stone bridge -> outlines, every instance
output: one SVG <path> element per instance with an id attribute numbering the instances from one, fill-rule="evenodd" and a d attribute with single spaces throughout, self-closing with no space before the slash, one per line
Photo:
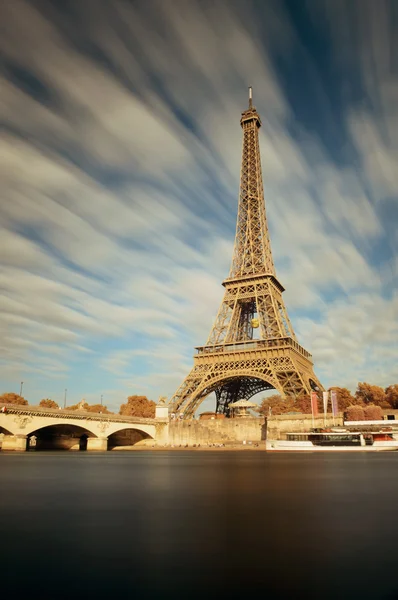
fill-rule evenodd
<path id="1" fill-rule="evenodd" d="M 0 446 L 4 450 L 15 450 L 24 451 L 33 447 L 44 449 L 94 450 L 103 451 L 117 447 L 130 447 L 142 439 L 153 439 L 155 444 L 163 444 L 168 442 L 168 420 L 164 410 L 157 410 L 157 418 L 142 418 L 92 413 L 81 410 L 73 411 L 26 406 L 6 405 L 0 413 Z"/>

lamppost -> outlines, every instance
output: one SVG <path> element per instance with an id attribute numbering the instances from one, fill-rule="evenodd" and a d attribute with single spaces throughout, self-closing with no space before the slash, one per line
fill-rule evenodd
<path id="1" fill-rule="evenodd" d="M 103 396 L 101 393 L 101 407 L 103 404 Z"/>
<path id="2" fill-rule="evenodd" d="M 20 386 L 20 396 L 22 396 L 23 383 L 25 382 L 21 381 Z"/>
<path id="3" fill-rule="evenodd" d="M 67 390 L 65 387 L 64 400 L 64 410 L 66 407 L 66 400 Z"/>

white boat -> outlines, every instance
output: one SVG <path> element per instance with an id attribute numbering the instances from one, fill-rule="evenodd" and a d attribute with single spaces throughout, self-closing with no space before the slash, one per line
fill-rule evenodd
<path id="1" fill-rule="evenodd" d="M 351 432 L 347 430 L 341 429 L 340 430 L 326 431 L 302 432 L 286 433 L 286 440 L 266 440 L 266 450 L 273 452 L 333 452 L 337 451 L 354 452 L 398 451 L 398 432 L 391 431 L 363 432 Z"/>

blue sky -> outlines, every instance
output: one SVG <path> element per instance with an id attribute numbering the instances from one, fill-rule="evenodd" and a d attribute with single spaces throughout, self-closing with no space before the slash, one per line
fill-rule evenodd
<path id="1" fill-rule="evenodd" d="M 254 103 L 262 116 L 261 145 L 266 204 L 277 275 L 286 288 L 285 301 L 300 343 L 313 353 L 317 375 L 325 385 L 341 385 L 353 389 L 363 380 L 384 386 L 398 381 L 398 162 L 398 4 L 380 0 L 235 1 L 165 0 L 126 1 L 74 0 L 67 2 L 4 0 L 0 10 L 4 32 L 0 44 L 6 67 L 1 84 L 0 112 L 6 128 L 0 143 L 1 390 L 16 391 L 24 380 L 24 395 L 32 404 L 47 396 L 62 403 L 66 387 L 69 402 L 103 400 L 114 409 L 130 394 L 171 396 L 192 366 L 193 347 L 205 343 L 223 295 L 222 281 L 229 272 L 235 230 L 241 150 L 240 112 L 247 107 L 247 85 L 254 87 Z"/>

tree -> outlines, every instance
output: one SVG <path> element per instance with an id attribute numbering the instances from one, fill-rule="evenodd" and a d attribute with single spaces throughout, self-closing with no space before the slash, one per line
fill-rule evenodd
<path id="1" fill-rule="evenodd" d="M 365 407 L 364 412 L 366 421 L 367 420 L 382 420 L 383 418 L 382 410 L 380 406 L 374 404 L 370 404 Z"/>
<path id="2" fill-rule="evenodd" d="M 351 405 L 347 408 L 346 415 L 346 420 L 351 421 L 361 421 L 365 420 L 365 416 L 364 409 L 362 406 L 358 405 Z"/>
<path id="3" fill-rule="evenodd" d="M 293 411 L 293 402 L 294 401 L 282 398 L 279 394 L 275 394 L 270 396 L 263 398 L 257 410 L 257 412 L 264 416 L 266 416 L 270 414 L 275 415 L 285 414 L 286 412 Z"/>
<path id="4" fill-rule="evenodd" d="M 132 395 L 127 398 L 127 403 L 120 406 L 119 414 L 125 416 L 131 416 L 138 417 L 151 418 L 155 417 L 155 411 L 156 403 L 145 396 Z"/>
<path id="5" fill-rule="evenodd" d="M 356 399 L 347 388 L 337 387 L 335 386 L 330 388 L 330 391 L 335 390 L 337 394 L 337 398 L 338 406 L 339 411 L 343 411 L 352 405 L 360 403 Z"/>
<path id="6" fill-rule="evenodd" d="M 42 399 L 39 404 L 39 406 L 47 408 L 51 408 L 58 409 L 59 407 L 59 406 L 56 402 L 51 399 L 47 398 L 48 399 Z"/>
<path id="7" fill-rule="evenodd" d="M 28 405 L 28 401 L 21 396 L 15 393 L 10 392 L 8 393 L 3 393 L 0 397 L 0 403 L 3 404 L 26 405 Z"/>
<path id="8" fill-rule="evenodd" d="M 282 398 L 280 395 L 276 394 L 263 399 L 259 407 L 258 412 L 266 416 L 269 414 L 269 409 L 271 406 L 271 414 L 278 415 L 294 412 L 305 414 L 312 414 L 311 398 L 309 394 L 304 394 L 295 398 Z M 322 395 L 318 394 L 318 409 L 319 413 L 323 413 L 323 408 L 321 396 Z"/>
<path id="9" fill-rule="evenodd" d="M 88 412 L 95 413 L 110 414 L 114 414 L 106 408 L 107 406 L 99 404 L 90 405 L 83 400 L 79 403 L 74 405 L 67 406 L 65 410 L 73 411 L 82 410 Z"/>
<path id="10" fill-rule="evenodd" d="M 88 412 L 97 413 L 109 414 L 113 414 L 112 412 L 107 409 L 107 406 L 99 404 L 90 405 L 86 402 L 83 409 Z"/>
<path id="11" fill-rule="evenodd" d="M 309 394 L 304 394 L 302 395 L 297 397 L 294 402 L 294 409 L 298 412 L 305 414 L 311 414 L 312 412 L 311 402 L 311 398 Z M 319 402 L 319 396 L 318 399 L 318 408 L 320 411 Z"/>
<path id="12" fill-rule="evenodd" d="M 386 401 L 386 395 L 384 390 L 382 387 L 374 385 L 364 382 L 363 383 L 359 382 L 355 395 L 356 399 L 366 404 L 375 404 L 380 406 L 382 403 Z"/>
<path id="13" fill-rule="evenodd" d="M 398 409 L 398 384 L 394 384 L 389 386 L 385 389 L 385 394 L 387 403 L 394 409 Z"/>

